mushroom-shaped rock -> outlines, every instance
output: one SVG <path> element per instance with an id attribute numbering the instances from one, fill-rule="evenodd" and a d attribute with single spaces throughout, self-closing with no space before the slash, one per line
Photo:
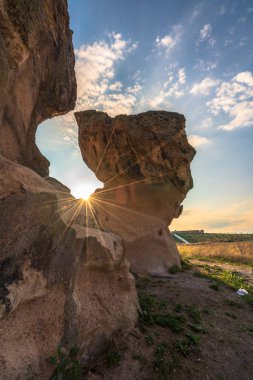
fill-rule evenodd
<path id="1" fill-rule="evenodd" d="M 187 193 L 193 186 L 190 168 L 190 164 L 195 154 L 195 150 L 189 145 L 185 131 L 185 117 L 177 113 L 162 111 L 150 111 L 136 115 L 120 115 L 112 118 L 103 112 L 93 111 L 75 112 L 76 119 L 79 127 L 79 143 L 83 159 L 96 175 L 98 179 L 104 182 L 104 188 L 96 190 L 90 199 L 98 223 L 101 228 L 115 232 L 123 238 L 126 253 L 130 260 L 132 271 L 138 273 L 167 273 L 168 268 L 175 265 L 180 266 L 179 254 L 174 241 L 171 236 L 168 227 L 174 218 L 178 217 L 182 211 L 181 204 Z"/>

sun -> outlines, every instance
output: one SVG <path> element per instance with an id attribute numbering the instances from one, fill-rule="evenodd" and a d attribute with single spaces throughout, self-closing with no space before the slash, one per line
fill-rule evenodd
<path id="1" fill-rule="evenodd" d="M 77 198 L 77 199 L 81 199 L 87 201 L 88 201 L 92 193 L 94 193 L 95 189 L 95 187 L 91 184 L 86 184 L 78 186 L 74 187 L 71 192 L 73 196 Z"/>

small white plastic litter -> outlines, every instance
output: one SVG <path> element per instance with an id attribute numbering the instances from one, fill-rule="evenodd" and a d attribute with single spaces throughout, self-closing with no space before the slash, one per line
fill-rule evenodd
<path id="1" fill-rule="evenodd" d="M 243 289 L 240 288 L 240 289 L 236 291 L 236 295 L 237 293 L 239 296 L 243 296 L 248 295 L 248 294 L 247 290 Z"/>

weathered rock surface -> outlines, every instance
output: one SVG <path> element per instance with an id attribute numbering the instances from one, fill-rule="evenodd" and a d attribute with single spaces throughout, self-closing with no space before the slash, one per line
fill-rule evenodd
<path id="1" fill-rule="evenodd" d="M 179 255 L 175 244 L 167 228 L 173 219 L 181 214 L 182 210 L 181 204 L 187 193 L 193 186 L 190 168 L 190 163 L 194 156 L 195 151 L 188 143 L 185 131 L 185 118 L 181 114 L 162 111 L 151 111 L 131 116 L 121 115 L 111 118 L 106 113 L 93 111 L 75 112 L 76 119 L 79 126 L 79 143 L 84 161 L 94 172 L 99 180 L 104 181 L 104 189 L 98 189 L 89 201 L 95 206 L 100 227 L 114 232 L 122 236 L 127 255 L 130 260 L 132 271 L 140 273 L 164 273 L 173 265 L 180 265 Z"/>
<path id="2" fill-rule="evenodd" d="M 45 120 L 54 116 L 66 113 L 74 108 L 76 96 L 76 81 L 74 73 L 74 56 L 72 42 L 72 32 L 69 28 L 69 19 L 67 11 L 67 2 L 63 0 L 54 1 L 50 0 L 39 1 L 31 0 L 0 0 L 0 118 L 1 122 L 0 131 L 0 153 L 7 158 L 29 167 L 44 176 L 48 175 L 49 162 L 39 151 L 35 143 L 35 135 L 38 124 Z"/>
<path id="3" fill-rule="evenodd" d="M 48 175 L 48 162 L 40 153 L 35 144 L 35 133 L 38 124 L 47 118 L 67 112 L 74 107 L 76 92 L 73 51 L 66 0 L 53 0 L 0 0 L 0 195 L 0 380 L 33 378 L 49 380 L 54 369 L 49 363 L 49 357 L 55 354 L 58 346 L 68 349 L 73 346 L 79 347 L 79 358 L 83 364 L 103 348 L 110 337 L 118 330 L 132 327 L 136 323 L 137 311 L 136 291 L 133 278 L 129 271 L 121 240 L 117 235 L 101 231 L 96 228 L 78 224 L 78 217 L 85 205 L 71 196 L 68 188 L 52 178 L 41 178 Z"/>

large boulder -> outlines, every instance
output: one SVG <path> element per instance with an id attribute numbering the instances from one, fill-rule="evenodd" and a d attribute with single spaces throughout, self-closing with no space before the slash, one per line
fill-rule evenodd
<path id="1" fill-rule="evenodd" d="M 180 267 L 180 261 L 177 249 L 168 229 L 171 221 L 182 213 L 182 202 L 193 185 L 190 169 L 190 163 L 196 151 L 188 143 L 185 131 L 185 117 L 177 113 L 162 111 L 151 111 L 131 116 L 121 115 L 112 118 L 103 112 L 91 111 L 75 112 L 76 119 L 79 127 L 79 143 L 83 159 L 94 172 L 99 180 L 104 182 L 104 188 L 96 191 L 90 198 L 90 202 L 96 210 L 96 217 L 101 228 L 115 232 L 123 238 L 126 253 L 130 260 L 132 271 L 139 273 L 167 273 L 169 267 L 176 265 Z"/>
<path id="2" fill-rule="evenodd" d="M 79 359 L 84 364 L 104 347 L 113 334 L 118 330 L 131 328 L 137 321 L 137 300 L 134 280 L 129 269 L 120 237 L 114 234 L 101 231 L 95 225 L 79 224 L 79 219 L 88 205 L 71 197 L 68 188 L 48 176 L 48 162 L 40 153 L 35 143 L 35 134 L 38 124 L 47 118 L 67 112 L 75 107 L 76 85 L 74 69 L 74 56 L 66 0 L 60 0 L 0 0 L 0 189 L 0 380 L 34 378 L 49 380 L 54 370 L 48 359 L 57 352 L 58 345 L 63 351 L 75 346 L 79 349 Z"/>

